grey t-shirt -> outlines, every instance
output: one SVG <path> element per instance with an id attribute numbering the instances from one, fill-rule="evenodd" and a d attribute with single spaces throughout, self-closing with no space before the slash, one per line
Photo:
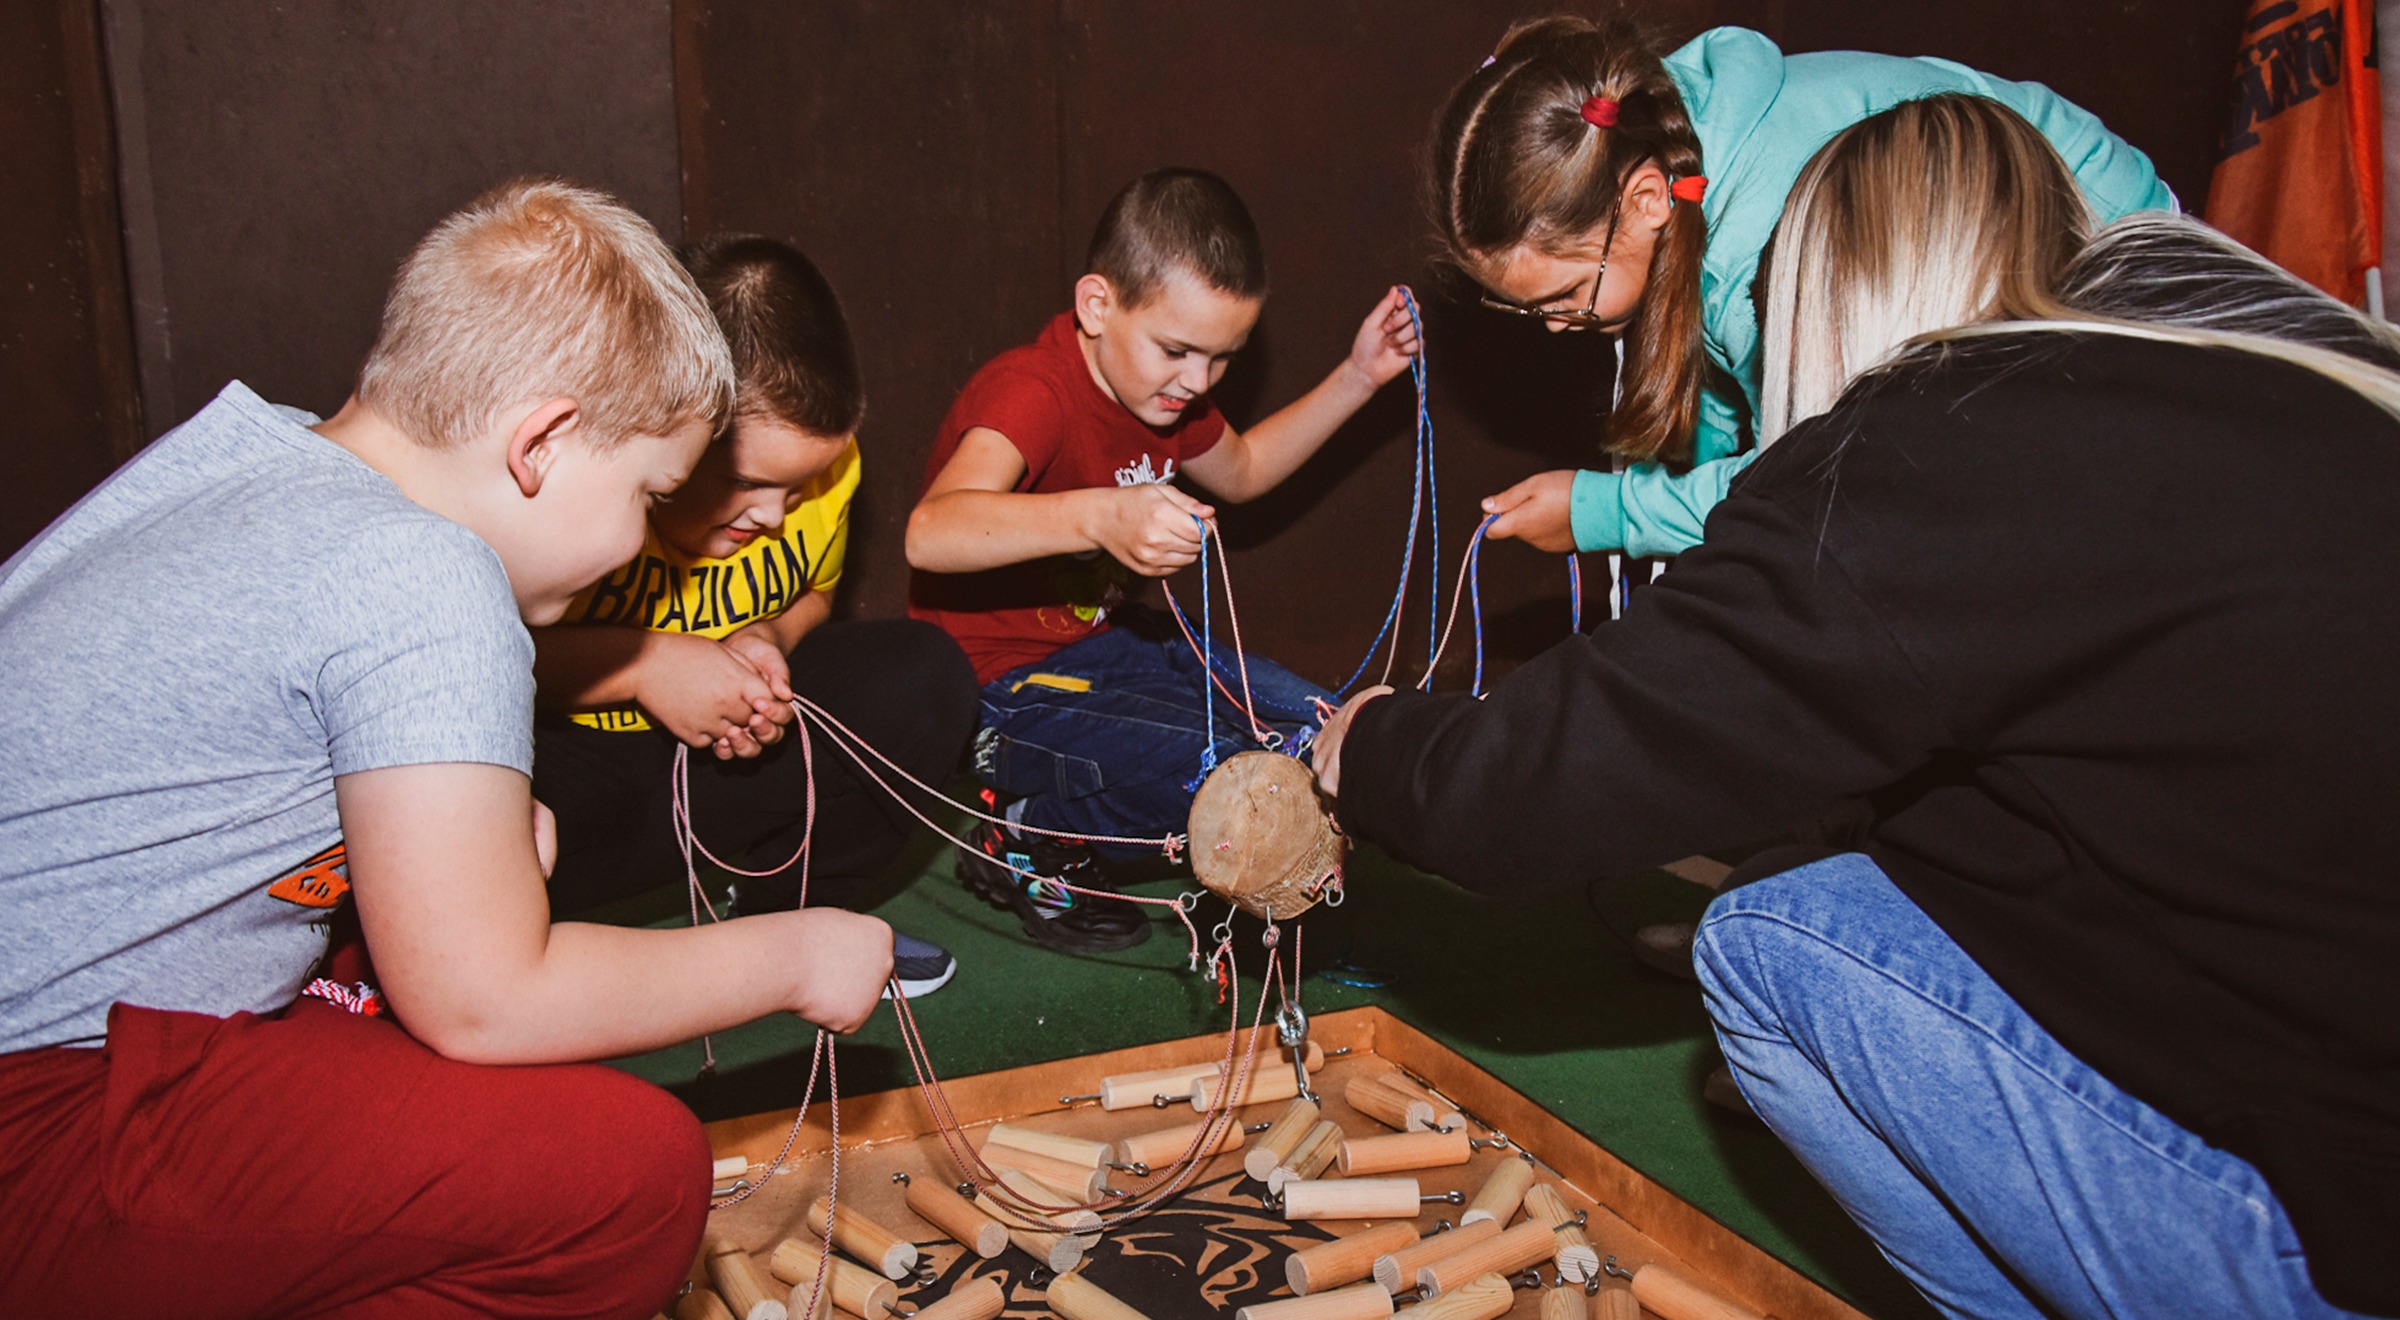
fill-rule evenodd
<path id="1" fill-rule="evenodd" d="M 309 415 L 272 406 L 238 383 L 157 442 L 0 567 L 0 1028 L 0 1052 L 101 1041 L 112 1002 L 221 1014 L 280 1009 L 324 951 L 329 920 L 348 888 L 333 786 L 335 775 L 406 764 L 480 761 L 531 773 L 532 648 L 497 555 L 470 531 L 413 503 L 387 478 L 309 428 Z"/>

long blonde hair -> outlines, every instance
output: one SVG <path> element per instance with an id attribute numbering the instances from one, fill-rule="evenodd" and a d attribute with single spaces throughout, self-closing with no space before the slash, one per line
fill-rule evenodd
<path id="1" fill-rule="evenodd" d="M 1831 407 L 1851 385 L 1879 369 L 1995 336 L 2029 333 L 2103 334 L 2248 352 L 2300 366 L 2343 385 L 2400 419 L 2400 335 L 2307 286 L 2248 249 L 2189 218 L 2154 212 L 2129 216 L 2086 238 L 2090 217 L 2068 169 L 2030 123 L 1993 101 L 1948 94 L 1901 105 L 1846 129 L 1813 158 L 1789 197 L 1767 264 L 1760 439 L 1762 446 Z"/>
<path id="2" fill-rule="evenodd" d="M 2052 291 L 2091 227 L 2091 215 L 2072 174 L 2038 129 L 1996 101 L 1947 93 L 1900 105 L 1850 126 L 1813 156 L 1788 197 L 1768 261 L 1759 439 L 1763 448 L 1801 421 L 1828 410 L 1851 380 L 1888 359 L 1919 335 L 1966 323 L 2065 316 Z"/>

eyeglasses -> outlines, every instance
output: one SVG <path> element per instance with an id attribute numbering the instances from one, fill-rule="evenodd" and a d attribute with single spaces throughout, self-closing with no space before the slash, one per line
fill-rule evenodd
<path id="1" fill-rule="evenodd" d="M 1597 313 L 1597 302 L 1608 268 L 1608 252 L 1613 249 L 1613 241 L 1622 207 L 1612 212 L 1599 268 L 1594 278 L 1591 298 L 1584 309 L 1531 307 L 1486 295 L 1480 299 L 1483 306 L 1496 311 L 1553 322 L 1571 330 L 1607 329 L 1611 322 Z"/>

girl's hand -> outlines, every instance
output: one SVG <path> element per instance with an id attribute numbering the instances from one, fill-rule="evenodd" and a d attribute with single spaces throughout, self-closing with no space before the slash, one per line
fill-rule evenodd
<path id="1" fill-rule="evenodd" d="M 1571 470 L 1557 470 L 1532 476 L 1481 502 L 1483 513 L 1498 516 L 1486 533 L 1487 539 L 1518 539 L 1545 552 L 1568 553 L 1576 549 L 1571 516 L 1571 493 L 1576 474 Z"/>
<path id="2" fill-rule="evenodd" d="M 1393 286 L 1361 325 L 1355 337 L 1348 361 L 1373 387 L 1378 388 L 1406 369 L 1420 351 L 1420 339 L 1399 286 Z"/>
<path id="3" fill-rule="evenodd" d="M 1387 685 L 1376 685 L 1363 690 L 1352 697 L 1321 729 L 1313 742 L 1312 763 L 1321 789 L 1329 797 L 1338 797 L 1340 777 L 1341 744 L 1358 710 L 1371 700 L 1391 693 L 1393 689 Z"/>

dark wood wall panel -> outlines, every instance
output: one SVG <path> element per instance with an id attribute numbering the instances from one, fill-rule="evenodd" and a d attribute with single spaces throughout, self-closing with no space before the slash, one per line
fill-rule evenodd
<path id="1" fill-rule="evenodd" d="M 270 398 L 328 413 L 342 402 L 373 334 L 385 286 L 405 250 L 440 216 L 493 184 L 521 174 L 558 174 L 614 192 L 674 237 L 681 215 L 668 0 L 589 0 L 569 6 L 432 0 L 370 5 L 318 0 L 264 6 L 233 0 L 106 0 L 110 53 L 127 158 L 127 213 L 149 427 L 156 433 L 182 420 L 231 379 L 242 378 Z"/>
<path id="2" fill-rule="evenodd" d="M 2197 211 L 2206 197 L 2246 0 L 2021 0 L 2017 3 L 1897 4 L 1884 0 L 1801 0 L 1788 6 L 1780 40 L 1787 50 L 1862 49 L 1894 54 L 1942 56 L 1997 75 L 2040 82 L 2101 117 L 2117 133 L 2145 151 L 2188 210 Z"/>
<path id="3" fill-rule="evenodd" d="M 683 106 L 702 126 L 685 134 L 692 230 L 749 230 L 792 241 L 820 265 L 841 295 L 862 354 L 870 403 L 861 441 L 867 459 L 843 593 L 845 612 L 882 616 L 903 611 L 906 580 L 900 537 L 937 424 L 951 397 L 983 359 L 1034 333 L 1044 317 L 1065 305 L 1064 289 L 1074 276 L 1060 238 L 1060 87 L 1071 56 L 1053 0 L 938 6 L 899 0 L 799 4 L 679 1 L 679 29 L 685 44 Z"/>
<path id="4" fill-rule="evenodd" d="M 8 401 L 7 429 L 0 443 L 0 558 L 12 552 L 129 454 L 138 430 L 131 379 L 131 355 L 105 94 L 93 0 L 37 0 L 0 11 L 0 160 L 5 162 L 11 202 L 0 210 L 0 398 Z"/>

